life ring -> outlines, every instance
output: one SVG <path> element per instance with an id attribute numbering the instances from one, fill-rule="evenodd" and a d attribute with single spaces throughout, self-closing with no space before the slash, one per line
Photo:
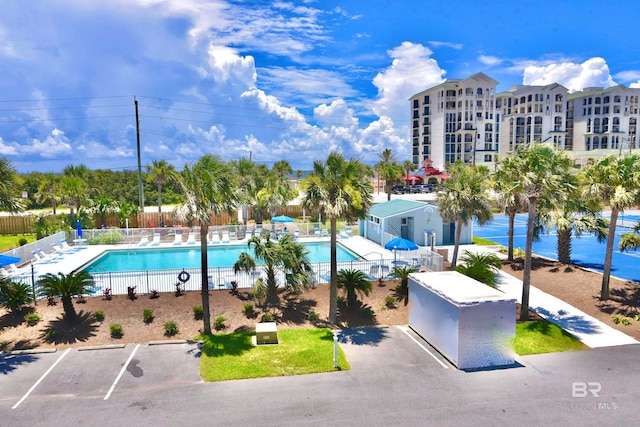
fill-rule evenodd
<path id="1" fill-rule="evenodd" d="M 178 280 L 183 283 L 186 283 L 190 278 L 190 274 L 186 271 L 184 270 L 178 274 Z"/>

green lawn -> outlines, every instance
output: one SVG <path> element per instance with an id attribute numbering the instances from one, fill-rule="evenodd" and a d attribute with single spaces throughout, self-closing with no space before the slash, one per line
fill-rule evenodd
<path id="1" fill-rule="evenodd" d="M 5 252 L 15 247 L 19 246 L 19 240 L 23 238 L 27 240 L 27 243 L 31 243 L 36 241 L 36 234 L 20 234 L 18 235 L 0 235 L 0 253 Z"/>
<path id="2" fill-rule="evenodd" d="M 588 347 L 572 335 L 568 333 L 558 326 L 548 321 L 529 321 L 516 324 L 516 336 L 513 342 L 514 349 L 518 355 L 525 355 L 567 351 L 574 351 L 588 349 Z"/>
<path id="3" fill-rule="evenodd" d="M 253 332 L 243 332 L 215 335 L 204 337 L 200 367 L 201 376 L 206 381 L 217 381 L 252 378 L 295 375 L 334 371 L 333 356 L 333 335 L 331 329 L 293 329 L 291 330 L 278 330 L 279 345 L 264 345 L 253 347 L 252 340 Z M 339 347 L 338 358 L 338 370 L 348 370 L 350 367 L 342 350 Z"/>
<path id="4" fill-rule="evenodd" d="M 473 243 L 477 245 L 481 245 L 492 246 L 499 245 L 498 243 L 484 238 L 473 236 L 472 241 Z"/>

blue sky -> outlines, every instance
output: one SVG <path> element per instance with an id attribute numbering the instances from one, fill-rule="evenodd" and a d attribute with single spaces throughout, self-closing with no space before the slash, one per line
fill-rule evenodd
<path id="1" fill-rule="evenodd" d="M 20 172 L 59 171 L 67 165 L 82 163 L 93 169 L 135 169 L 137 165 L 134 96 L 139 102 L 142 165 L 164 158 L 178 168 L 210 151 L 228 160 L 251 156 L 256 162 L 269 164 L 286 158 L 294 169 L 309 170 L 313 160 L 324 160 L 332 149 L 374 165 L 378 153 L 389 147 L 401 161 L 410 159 L 408 97 L 448 78 L 463 78 L 480 71 L 499 81 L 499 92 L 518 84 L 562 83 L 572 91 L 587 87 L 620 84 L 640 88 L 639 8 L 634 0 L 605 2 L 592 0 L 516 1 L 425 0 L 277 1 L 159 0 L 4 0 L 0 26 L 0 156 L 9 158 Z"/>

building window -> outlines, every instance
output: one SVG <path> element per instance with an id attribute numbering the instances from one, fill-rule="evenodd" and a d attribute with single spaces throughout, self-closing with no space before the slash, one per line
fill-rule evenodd
<path id="1" fill-rule="evenodd" d="M 483 93 L 483 92 L 482 88 L 477 88 L 477 93 L 478 95 L 482 95 Z"/>
<path id="2" fill-rule="evenodd" d="M 430 102 L 430 100 L 429 95 L 426 95 L 425 94 L 424 99 L 423 103 L 425 104 L 429 104 Z"/>
<path id="3" fill-rule="evenodd" d="M 608 96 L 604 96 L 603 99 L 603 104 L 608 104 L 610 101 L 610 97 Z"/>
<path id="4" fill-rule="evenodd" d="M 485 162 L 492 162 L 492 155 L 490 154 L 485 154 L 484 159 Z"/>

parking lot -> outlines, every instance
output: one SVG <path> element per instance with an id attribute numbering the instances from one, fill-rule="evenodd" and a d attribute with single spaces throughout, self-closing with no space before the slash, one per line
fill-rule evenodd
<path id="1" fill-rule="evenodd" d="M 20 426 L 81 425 L 91 426 L 154 425 L 365 425 L 369 426 L 408 425 L 511 425 L 525 416 L 529 425 L 557 424 L 574 425 L 623 422 L 637 412 L 635 406 L 640 397 L 636 382 L 640 379 L 640 368 L 634 363 L 640 352 L 640 346 L 631 345 L 585 351 L 518 357 L 518 363 L 506 369 L 494 369 L 466 372 L 458 370 L 407 327 L 383 327 L 346 330 L 339 334 L 339 340 L 351 366 L 349 371 L 297 376 L 205 383 L 199 377 L 199 349 L 197 344 L 131 345 L 99 350 L 68 349 L 52 353 L 0 356 L 0 425 Z M 571 395 L 574 382 L 599 384 L 599 395 L 580 398 Z"/>

